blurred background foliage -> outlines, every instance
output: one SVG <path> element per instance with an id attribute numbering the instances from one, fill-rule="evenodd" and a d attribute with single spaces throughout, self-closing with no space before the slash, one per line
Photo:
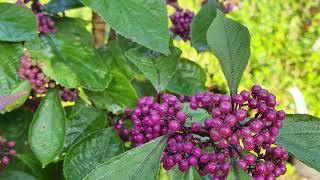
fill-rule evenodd
<path id="1" fill-rule="evenodd" d="M 294 101 L 288 90 L 293 87 L 298 87 L 302 92 L 305 97 L 309 114 L 320 116 L 320 92 L 320 47 L 316 47 L 316 40 L 320 41 L 320 0 L 288 0 L 284 1 L 278 0 L 273 1 L 267 0 L 241 0 L 242 8 L 235 10 L 228 15 L 229 17 L 237 20 L 249 28 L 251 36 L 251 50 L 252 52 L 250 62 L 245 72 L 240 85 L 240 89 L 248 89 L 252 84 L 257 83 L 262 85 L 266 88 L 275 93 L 279 102 L 287 112 L 292 113 L 296 112 Z M 199 54 L 188 44 L 180 41 L 175 43 L 183 50 L 183 56 L 195 61 L 203 66 L 208 71 L 208 85 L 216 85 L 220 88 L 227 90 L 225 81 L 217 60 L 208 53 L 203 53 Z M 180 0 L 181 5 L 186 8 L 198 11 L 200 7 L 199 1 L 195 0 Z"/>

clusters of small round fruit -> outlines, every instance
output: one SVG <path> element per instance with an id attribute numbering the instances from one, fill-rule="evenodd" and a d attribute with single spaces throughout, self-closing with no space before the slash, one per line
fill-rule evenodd
<path id="1" fill-rule="evenodd" d="M 167 171 L 177 165 L 181 171 L 186 172 L 191 166 L 197 166 L 199 174 L 203 176 L 208 174 L 212 174 L 212 179 L 225 179 L 233 162 L 237 162 L 239 167 L 248 173 L 255 179 L 273 179 L 282 175 L 286 172 L 286 162 L 288 159 L 288 154 L 285 148 L 281 147 L 275 147 L 274 144 L 282 126 L 285 115 L 284 111 L 278 111 L 275 109 L 276 103 L 276 97 L 271 93 L 257 85 L 253 85 L 251 92 L 247 91 L 231 96 L 208 92 L 198 93 L 194 96 L 188 97 L 188 102 L 192 110 L 203 109 L 211 116 L 202 123 L 198 122 L 186 123 L 184 122 L 191 116 L 182 111 L 182 104 L 175 96 L 168 94 L 162 95 L 162 104 L 160 101 L 156 102 L 153 97 L 143 97 L 139 99 L 138 104 L 131 116 L 134 125 L 132 130 L 127 129 L 123 130 L 124 120 L 130 116 L 131 111 L 126 109 L 123 117 L 118 122 L 115 127 L 121 136 L 138 146 L 143 144 L 165 134 L 169 134 L 167 145 L 162 157 L 163 166 Z"/>
<path id="2" fill-rule="evenodd" d="M 36 15 L 37 19 L 37 23 L 38 31 L 41 33 L 56 33 L 57 31 L 55 27 L 55 25 L 53 21 L 49 17 L 45 16 L 42 12 L 38 12 Z"/>
<path id="3" fill-rule="evenodd" d="M 29 55 L 26 51 L 20 58 L 20 63 L 21 67 L 19 68 L 17 73 L 20 79 L 24 80 L 28 80 L 32 85 L 33 92 L 37 95 L 41 95 L 46 93 L 47 92 L 49 88 L 56 88 L 60 89 L 59 93 L 63 101 L 68 101 L 73 102 L 76 100 L 78 93 L 79 93 L 77 89 L 72 89 L 72 90 L 58 85 L 52 80 L 43 73 L 40 68 L 40 64 L 35 60 L 31 58 L 30 53 Z"/>
<path id="4" fill-rule="evenodd" d="M 47 16 L 43 13 L 41 9 L 42 5 L 39 0 L 32 0 L 32 2 L 31 7 L 31 9 L 36 16 L 37 20 L 37 24 L 38 30 L 40 33 L 56 33 L 57 31 L 54 23 L 51 19 L 51 18 Z M 31 1 L 31 0 L 27 0 L 21 1 L 23 0 L 17 0 L 17 4 L 20 5 L 24 5 L 30 1 Z"/>
<path id="5" fill-rule="evenodd" d="M 181 111 L 182 105 L 176 97 L 172 95 L 168 94 L 164 94 L 162 97 L 163 102 L 161 104 L 155 101 L 153 97 L 141 97 L 138 101 L 138 105 L 134 110 L 131 118 L 133 122 L 133 130 L 131 131 L 123 128 L 124 121 L 125 117 L 120 119 L 115 126 L 115 128 L 123 138 L 127 135 L 131 135 L 131 141 L 137 146 L 141 145 L 156 138 L 168 133 L 169 129 L 175 131 L 179 131 L 182 127 L 187 118 L 186 113 Z M 123 114 L 130 114 L 130 110 L 127 108 Z"/>
<path id="6" fill-rule="evenodd" d="M 170 30 L 172 32 L 174 36 L 178 36 L 184 40 L 185 41 L 190 39 L 190 27 L 192 20 L 194 16 L 194 13 L 188 9 L 184 11 L 181 9 L 180 9 L 170 16 L 170 19 L 172 23 Z"/>
<path id="7" fill-rule="evenodd" d="M 237 152 L 239 158 L 238 163 L 241 169 L 246 171 L 256 177 L 272 178 L 277 177 L 285 173 L 286 169 L 285 164 L 288 158 L 288 154 L 284 148 L 274 148 L 272 146 L 275 142 L 283 123 L 285 116 L 284 111 L 278 111 L 275 109 L 276 103 L 276 97 L 271 93 L 257 85 L 254 85 L 251 90 L 251 93 L 247 91 L 243 91 L 239 94 L 235 95 L 231 97 L 229 96 L 210 93 L 199 93 L 190 98 L 190 108 L 194 109 L 201 108 L 207 111 L 212 117 L 212 118 L 205 120 L 201 130 L 209 133 L 211 142 L 220 149 L 226 149 L 230 148 Z M 261 171 L 261 166 L 264 167 L 268 165 L 271 168 L 267 171 Z M 256 158 L 249 152 L 254 151 L 257 156 Z M 278 151 L 281 150 L 281 153 L 273 153 L 273 151 Z M 250 155 L 244 156 L 244 152 Z M 245 158 L 249 156 L 249 160 Z M 267 153 L 263 154 L 266 150 Z"/>
<path id="8" fill-rule="evenodd" d="M 188 9 L 184 10 L 179 6 L 177 0 L 166 0 L 167 4 L 175 8 L 175 12 L 170 16 L 170 19 L 172 23 L 170 30 L 172 33 L 174 37 L 179 37 L 185 41 L 189 40 L 190 38 L 190 27 L 192 20 L 194 16 L 194 13 Z"/>
<path id="9" fill-rule="evenodd" d="M 16 150 L 14 148 L 16 143 L 13 141 L 8 141 L 4 138 L 1 135 L 0 138 L 0 175 L 1 173 L 5 167 L 7 167 L 10 163 L 10 156 L 15 156 L 16 154 Z"/>

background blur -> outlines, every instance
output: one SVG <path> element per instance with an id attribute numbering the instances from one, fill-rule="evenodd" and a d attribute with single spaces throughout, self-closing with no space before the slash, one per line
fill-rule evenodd
<path id="1" fill-rule="evenodd" d="M 231 12 L 228 16 L 239 21 L 243 24 L 248 27 L 251 35 L 251 50 L 252 52 L 250 62 L 245 72 L 240 85 L 240 89 L 246 89 L 255 83 L 260 84 L 272 92 L 276 94 L 278 100 L 285 111 L 291 113 L 296 112 L 294 101 L 288 90 L 294 87 L 298 87 L 305 97 L 308 113 L 316 116 L 320 116 L 320 35 L 320 0 L 252 0 L 241 0 L 242 7 Z M 195 50 L 190 47 L 189 43 L 176 42 L 181 48 L 185 50 L 183 56 L 188 58 L 197 62 L 207 69 L 209 79 L 208 85 L 216 85 L 226 90 L 226 82 L 220 69 L 217 60 L 208 53 L 198 55 Z M 181 4 L 186 8 L 196 11 L 200 8 L 199 0 L 180 0 Z"/>

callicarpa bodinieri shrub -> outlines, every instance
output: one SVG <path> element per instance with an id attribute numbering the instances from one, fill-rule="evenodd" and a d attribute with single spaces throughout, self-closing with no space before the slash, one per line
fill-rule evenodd
<path id="1" fill-rule="evenodd" d="M 201 177 L 211 173 L 213 179 L 226 179 L 232 164 L 232 160 L 236 160 L 240 168 L 250 174 L 255 179 L 273 179 L 282 175 L 286 172 L 286 162 L 289 157 L 287 151 L 284 147 L 272 147 L 276 140 L 285 119 L 285 114 L 283 110 L 278 111 L 275 109 L 276 103 L 276 96 L 257 85 L 253 85 L 251 92 L 245 90 L 238 94 L 231 96 L 208 92 L 198 93 L 194 96 L 188 97 L 188 103 L 191 109 L 196 110 L 199 108 L 203 109 L 211 116 L 203 122 L 205 123 L 193 122 L 189 125 L 185 124 L 188 117 L 187 113 L 182 110 L 182 104 L 176 96 L 168 94 L 163 94 L 161 102 L 155 101 L 154 97 L 141 97 L 137 103 L 138 106 L 133 110 L 130 119 L 134 124 L 132 130 L 124 129 L 123 126 L 124 122 L 130 115 L 130 109 L 126 108 L 122 116 L 115 125 L 114 129 L 118 131 L 123 140 L 131 141 L 135 146 L 140 146 L 158 137 L 168 134 L 168 138 L 166 146 L 161 158 L 165 170 L 171 170 L 176 164 L 181 172 L 187 172 L 191 167 L 196 166 Z M 213 147 L 213 152 L 207 152 L 204 150 L 209 147 Z"/>
<path id="2" fill-rule="evenodd" d="M 320 171 L 319 147 L 320 125 L 319 118 L 308 115 L 286 114 L 282 105 L 283 99 L 268 91 L 263 82 L 258 82 L 249 89 L 240 91 L 241 78 L 249 62 L 251 51 L 249 30 L 245 26 L 225 15 L 236 9 L 243 10 L 239 1 L 219 1 L 213 0 L 199 1 L 199 10 L 191 10 L 181 6 L 181 1 L 157 0 L 110 0 L 106 1 L 86 0 L 64 0 L 58 1 L 20 0 L 15 3 L 0 3 L 0 78 L 0 179 L 79 180 L 90 180 L 103 179 L 107 180 L 204 179 L 223 180 L 227 179 L 256 180 L 275 179 L 285 174 L 290 163 L 289 156 L 300 160 L 315 170 Z M 208 71 L 193 61 L 186 58 L 176 41 L 185 41 L 200 54 L 204 52 L 213 54 L 219 62 L 229 90 L 224 91 L 222 87 L 207 82 Z M 78 11 L 84 16 L 75 17 Z"/>

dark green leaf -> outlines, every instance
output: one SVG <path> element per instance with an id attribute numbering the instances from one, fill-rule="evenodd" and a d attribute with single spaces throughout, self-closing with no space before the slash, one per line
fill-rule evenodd
<path id="1" fill-rule="evenodd" d="M 135 48 L 131 49 L 125 53 L 126 57 L 138 67 L 145 75 L 147 77 L 158 92 L 158 93 L 165 89 L 168 83 L 174 74 L 177 68 L 179 62 L 180 54 L 181 56 L 181 51 L 177 48 L 172 49 L 172 54 L 168 55 L 170 56 L 165 56 L 150 50 L 146 49 L 142 47 L 137 47 L 139 48 Z"/>
<path id="2" fill-rule="evenodd" d="M 131 82 L 137 93 L 139 97 L 144 96 L 155 96 L 153 97 L 157 96 L 157 92 L 156 90 L 150 82 L 150 81 L 146 79 L 142 81 L 143 80 L 139 80 L 133 79 L 135 80 L 131 80 L 133 81 Z"/>
<path id="3" fill-rule="evenodd" d="M 19 6 L 15 4 L 4 3 L 0 3 L 0 41 L 6 41 L 15 42 L 26 41 L 31 40 L 35 38 L 37 34 L 37 29 L 36 18 L 32 11 L 22 6 Z"/>
<path id="4" fill-rule="evenodd" d="M 128 107 L 133 108 L 135 107 L 137 99 L 137 95 L 135 90 L 132 86 L 130 82 L 126 77 L 126 76 L 118 72 L 112 72 L 112 80 L 109 85 L 107 89 L 106 88 L 103 92 L 99 92 L 85 91 L 88 96 L 94 103 L 98 108 L 105 109 L 112 112 L 116 114 L 122 112 L 124 108 L 128 106 Z"/>
<path id="5" fill-rule="evenodd" d="M 32 112 L 28 111 L 23 108 L 20 108 L 16 110 L 5 114 L 4 115 L 0 115 L 0 127 L 2 132 L 1 136 L 2 135 L 8 139 L 8 140 L 12 140 L 16 141 L 16 147 L 17 152 L 22 153 L 30 152 L 30 150 L 28 142 L 28 131 L 29 125 L 32 119 Z"/>
<path id="6" fill-rule="evenodd" d="M 0 176 L 0 180 L 36 180 L 36 178 L 24 172 L 20 171 L 10 171 L 4 174 L 5 175 Z"/>
<path id="7" fill-rule="evenodd" d="M 56 18 L 52 17 L 53 21 L 54 19 L 56 30 L 57 28 L 58 33 L 63 34 L 70 34 L 68 35 L 78 37 L 76 38 L 80 40 L 88 47 L 92 47 L 94 46 L 93 43 L 92 35 L 87 29 L 88 22 L 85 21 L 81 19 L 75 18 L 62 17 Z"/>
<path id="8" fill-rule="evenodd" d="M 232 94 L 236 94 L 241 78 L 250 58 L 250 35 L 248 29 L 244 26 L 237 22 L 231 19 L 225 17 L 225 16 L 221 11 L 217 10 L 217 16 L 212 23 L 209 28 L 207 32 L 207 41 L 213 52 L 218 59 L 222 67 L 222 70 L 228 82 L 229 88 Z"/>
<path id="9" fill-rule="evenodd" d="M 76 102 L 75 106 L 70 107 L 67 112 L 67 136 L 65 144 L 65 148 L 69 147 L 74 143 L 84 137 L 92 133 L 102 129 L 105 128 L 106 124 L 106 113 L 91 106 L 86 105 L 84 102 L 80 101 Z"/>
<path id="10" fill-rule="evenodd" d="M 319 152 L 320 146 L 320 119 L 316 117 L 308 115 L 296 114 L 288 115 L 285 120 L 284 124 L 281 130 L 278 138 L 276 144 L 287 148 L 289 153 L 295 157 L 309 166 L 320 172 L 320 150 Z"/>
<path id="11" fill-rule="evenodd" d="M 43 70 L 46 75 L 63 85 L 70 88 L 74 88 L 81 87 L 95 91 L 103 91 L 108 85 L 110 78 L 107 73 L 107 69 L 99 56 L 95 52 L 95 50 L 91 47 L 91 43 L 88 39 L 88 33 L 85 29 L 81 29 L 82 25 L 81 21 L 66 19 L 58 28 L 59 33 L 43 36 L 40 42 L 39 38 L 37 41 L 28 43 L 27 46 L 33 57 L 42 63 L 41 69 Z M 75 30 L 62 30 L 67 27 L 73 27 L 67 29 L 78 28 Z"/>
<path id="12" fill-rule="evenodd" d="M 174 93 L 181 95 L 186 95 L 191 96 L 198 92 L 205 91 L 206 75 L 205 71 L 197 64 L 196 63 L 186 59 L 181 59 L 179 63 L 176 71 L 174 75 L 170 81 L 167 87 L 168 90 Z"/>
<path id="13" fill-rule="evenodd" d="M 56 159 L 62 151 L 66 137 L 66 119 L 64 110 L 62 106 L 60 97 L 57 90 L 50 90 L 42 101 L 36 112 L 31 124 L 29 134 L 29 141 L 31 148 L 35 155 L 41 162 L 43 167 Z"/>
<path id="14" fill-rule="evenodd" d="M 108 47 L 106 48 L 101 48 L 97 50 L 98 53 L 105 64 L 108 68 L 109 69 L 116 70 L 123 73 L 124 74 L 128 77 L 128 79 L 132 78 L 132 75 L 133 73 L 131 69 L 128 64 L 127 60 L 123 53 L 121 48 L 119 46 L 116 41 L 111 41 L 109 42 L 108 43 Z"/>
<path id="15" fill-rule="evenodd" d="M 218 4 L 216 0 L 208 0 L 208 3 L 204 6 L 202 8 L 198 13 L 193 19 L 191 25 L 191 43 L 194 48 L 199 52 L 208 50 L 209 48 L 207 41 L 206 34 L 207 31 L 210 25 L 215 18 L 217 12 Z"/>
<path id="16" fill-rule="evenodd" d="M 43 10 L 48 12 L 55 13 L 62 12 L 66 10 L 74 8 L 81 7 L 82 4 L 78 1 L 80 0 L 51 0 L 49 3 L 45 4 L 42 8 Z"/>
<path id="17" fill-rule="evenodd" d="M 82 179 L 89 173 L 94 169 L 104 162 L 109 160 L 115 156 L 121 154 L 123 150 L 122 142 L 116 131 L 111 128 L 101 131 L 97 132 L 83 139 L 74 145 L 67 154 L 64 163 L 64 174 L 67 180 L 77 180 Z"/>
<path id="18" fill-rule="evenodd" d="M 41 166 L 41 163 L 36 158 L 33 154 L 29 153 L 30 154 L 17 154 L 16 157 L 24 163 L 30 170 L 33 175 L 39 180 L 46 180 L 45 175 Z"/>
<path id="19" fill-rule="evenodd" d="M 17 75 L 17 70 L 19 66 L 19 59 L 22 54 L 23 50 L 22 44 L 18 43 L 17 43 L 0 42 L 0 55 L 1 53 L 0 60 L 0 96 L 8 95 L 11 94 L 12 90 L 16 87 L 19 82 L 21 82 Z"/>
<path id="20" fill-rule="evenodd" d="M 190 126 L 192 123 L 193 122 L 199 122 L 199 123 L 203 124 L 206 119 L 211 118 L 210 114 L 205 111 L 206 110 L 200 109 L 200 108 L 196 110 L 192 110 L 189 103 L 183 103 L 183 111 L 187 113 L 189 117 L 188 118 L 186 122 L 186 125 Z"/>
<path id="21" fill-rule="evenodd" d="M 160 137 L 156 139 L 143 145 L 128 151 L 114 158 L 109 161 L 102 164 L 94 170 L 83 179 L 88 180 L 94 180 L 98 179 L 105 180 L 114 180 L 112 179 L 121 180 L 128 180 L 126 179 L 135 180 L 152 180 L 156 179 L 159 170 L 160 162 L 161 155 L 164 149 L 166 142 L 166 137 Z"/>
<path id="22" fill-rule="evenodd" d="M 80 0 L 83 4 L 90 7 L 104 18 L 109 25 L 114 29 L 121 35 L 148 48 L 164 54 L 169 54 L 169 41 L 168 18 L 166 6 L 165 1 L 159 0 L 138 1 L 136 0 L 105 0 L 101 1 L 93 0 Z"/>

